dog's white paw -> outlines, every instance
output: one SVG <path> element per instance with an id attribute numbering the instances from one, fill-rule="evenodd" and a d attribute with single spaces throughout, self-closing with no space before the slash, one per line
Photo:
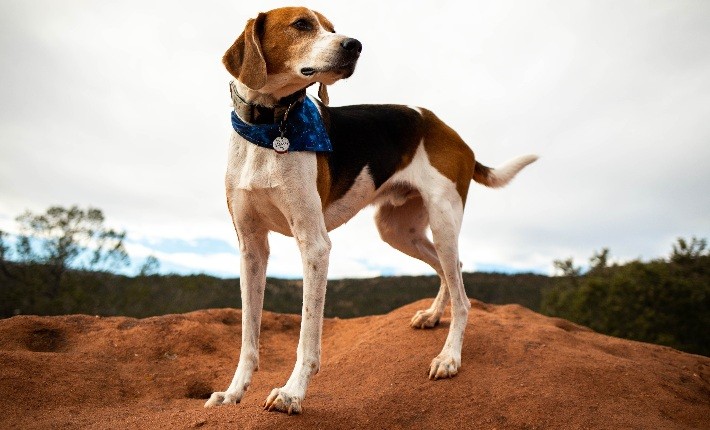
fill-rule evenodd
<path id="1" fill-rule="evenodd" d="M 429 371 L 429 378 L 436 380 L 436 379 L 451 378 L 457 374 L 461 363 L 460 359 L 457 359 L 451 355 L 443 353 L 433 359 Z"/>
<path id="2" fill-rule="evenodd" d="M 436 326 L 439 322 L 441 315 L 430 309 L 426 310 L 421 310 L 417 311 L 413 317 L 410 322 L 410 326 L 414 328 L 424 329 L 425 328 L 432 328 Z"/>
<path id="3" fill-rule="evenodd" d="M 242 396 L 237 393 L 221 392 L 213 392 L 209 399 L 204 405 L 205 408 L 209 408 L 218 406 L 231 404 L 235 404 L 240 402 Z"/>
<path id="4" fill-rule="evenodd" d="M 285 392 L 284 388 L 274 388 L 263 404 L 263 409 L 270 411 L 277 411 L 286 413 L 289 415 L 296 414 L 300 414 L 302 411 L 301 403 L 302 399 L 301 397 L 291 395 Z"/>

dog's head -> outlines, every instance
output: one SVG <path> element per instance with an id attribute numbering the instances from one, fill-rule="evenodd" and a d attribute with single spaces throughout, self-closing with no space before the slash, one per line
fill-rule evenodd
<path id="1" fill-rule="evenodd" d="M 267 94 L 290 94 L 316 82 L 328 85 L 353 74 L 362 46 L 358 40 L 335 33 L 333 25 L 320 13 L 301 7 L 286 7 L 259 14 L 256 18 L 248 21 L 243 32 L 223 56 L 223 63 L 229 72 L 243 84 L 252 89 Z"/>

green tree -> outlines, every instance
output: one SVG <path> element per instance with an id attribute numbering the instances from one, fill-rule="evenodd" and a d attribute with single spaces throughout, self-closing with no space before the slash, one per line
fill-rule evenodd
<path id="1" fill-rule="evenodd" d="M 581 267 L 575 266 L 574 261 L 572 257 L 565 260 L 554 260 L 553 263 L 554 266 L 561 275 L 567 277 L 578 277 L 581 273 Z"/>
<path id="2" fill-rule="evenodd" d="M 601 251 L 594 253 L 590 260 L 590 272 L 600 272 L 604 270 L 608 267 L 609 249 L 604 247 Z"/>
<path id="3" fill-rule="evenodd" d="M 587 326 L 599 332 L 625 338 L 661 344 L 692 352 L 710 355 L 710 256 L 706 249 L 706 241 L 694 238 L 689 241 L 681 239 L 674 246 L 668 260 L 659 260 L 648 262 L 634 261 L 618 266 L 607 266 L 609 251 L 605 249 L 590 258 L 591 268 L 585 275 L 575 278 L 576 284 L 565 283 L 566 279 L 560 279 L 560 283 L 545 294 L 542 307 L 543 313 L 568 319 Z M 565 263 L 564 267 L 574 267 Z"/>
<path id="4" fill-rule="evenodd" d="M 139 276 L 150 276 L 158 274 L 160 267 L 160 261 L 155 256 L 151 255 L 146 258 L 139 271 Z"/>
<path id="5" fill-rule="evenodd" d="M 572 301 L 579 286 L 579 280 L 581 273 L 581 267 L 575 265 L 572 256 L 564 260 L 554 260 L 553 264 L 558 275 L 552 278 L 556 280 L 554 285 L 543 295 L 540 307 L 543 312 L 552 315 L 572 320 L 570 310 L 572 307 Z"/>
<path id="6" fill-rule="evenodd" d="M 15 248 L 15 260 L 19 263 L 43 266 L 48 273 L 50 287 L 48 293 L 52 298 L 58 294 L 62 280 L 70 269 L 99 271 L 112 269 L 129 264 L 129 260 L 123 244 L 126 233 L 105 227 L 103 214 L 101 210 L 94 208 L 81 209 L 75 206 L 68 208 L 53 205 L 43 214 L 35 214 L 28 211 L 16 218 L 20 231 Z"/>
<path id="7" fill-rule="evenodd" d="M 672 247 L 672 252 L 670 256 L 670 260 L 675 263 L 686 263 L 691 262 L 701 256 L 708 255 L 707 248 L 707 239 L 697 239 L 694 235 L 689 242 L 683 238 L 678 238 L 676 243 Z"/>
<path id="8" fill-rule="evenodd" d="M 5 231 L 0 230 L 0 273 L 7 277 L 13 276 L 12 275 L 8 266 L 9 253 L 10 249 L 6 239 L 8 235 Z"/>

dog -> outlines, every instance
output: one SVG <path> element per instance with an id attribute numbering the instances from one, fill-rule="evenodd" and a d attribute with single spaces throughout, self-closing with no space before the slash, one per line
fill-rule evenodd
<path id="1" fill-rule="evenodd" d="M 308 383 L 320 367 L 322 324 L 331 243 L 328 232 L 340 226 L 369 204 L 377 208 L 375 220 L 381 238 L 392 247 L 431 266 L 440 277 L 441 286 L 430 308 L 416 312 L 411 321 L 412 328 L 430 328 L 438 324 L 449 300 L 451 304 L 451 323 L 443 349 L 431 362 L 428 372 L 430 379 L 452 378 L 460 369 L 462 343 L 470 306 L 463 284 L 458 251 L 458 238 L 469 185 L 472 180 L 489 187 L 503 187 L 523 168 L 537 159 L 534 155 L 519 157 L 494 170 L 480 163 L 460 136 L 427 109 L 396 105 L 328 106 L 327 86 L 353 75 L 363 46 L 358 40 L 336 33 L 331 22 L 320 13 L 298 6 L 267 11 L 248 21 L 242 33 L 224 55 L 223 64 L 234 79 L 230 89 L 234 107 L 226 177 L 226 200 L 238 238 L 241 262 L 242 336 L 238 367 L 227 391 L 213 393 L 204 407 L 238 403 L 242 399 L 259 364 L 259 338 L 269 247 L 267 234 L 272 231 L 296 238 L 303 265 L 303 306 L 297 357 L 293 372 L 283 387 L 273 389 L 262 405 L 266 410 L 300 414 Z M 289 131 L 294 115 L 318 117 L 312 127 L 309 122 L 299 131 Z M 319 82 L 319 100 L 304 93 L 307 87 Z M 264 126 L 273 133 L 263 142 L 248 133 L 259 134 Z M 305 134 L 307 150 L 288 146 Z M 432 241 L 427 236 L 426 229 L 431 229 Z"/>

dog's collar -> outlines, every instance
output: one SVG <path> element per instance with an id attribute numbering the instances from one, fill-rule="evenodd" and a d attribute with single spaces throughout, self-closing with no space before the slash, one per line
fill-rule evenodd
<path id="1" fill-rule="evenodd" d="M 264 123 L 256 123 L 248 120 L 238 111 L 238 106 L 248 106 L 247 113 L 258 113 L 261 106 L 249 103 L 242 98 L 236 91 L 233 84 L 229 84 L 235 108 L 231 113 L 231 120 L 233 128 L 241 137 L 254 144 L 262 147 L 272 149 L 279 153 L 298 151 L 331 152 L 333 148 L 320 112 L 318 108 L 305 94 L 300 92 L 279 101 L 279 105 L 269 109 L 275 117 L 274 120 Z M 279 115 L 279 108 L 283 108 L 283 113 Z M 284 105 L 287 101 L 289 105 Z"/>
<path id="2" fill-rule="evenodd" d="M 237 115 L 244 121 L 251 124 L 277 124 L 281 122 L 289 110 L 296 104 L 304 100 L 306 96 L 306 88 L 295 93 L 280 99 L 275 106 L 269 107 L 253 103 L 246 100 L 239 94 L 233 80 L 229 84 L 230 89 L 230 93 L 234 109 Z"/>

